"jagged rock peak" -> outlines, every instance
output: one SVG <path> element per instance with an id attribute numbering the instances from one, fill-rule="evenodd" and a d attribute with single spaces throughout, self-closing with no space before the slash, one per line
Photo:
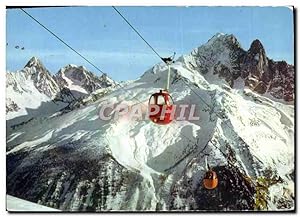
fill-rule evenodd
<path id="1" fill-rule="evenodd" d="M 222 33 L 216 33 L 215 35 L 208 40 L 209 41 L 215 40 L 222 37 L 226 36 L 226 34 Z"/>
<path id="2" fill-rule="evenodd" d="M 33 56 L 27 63 L 24 68 L 28 67 L 39 66 L 39 67 L 44 65 L 42 63 L 37 57 Z"/>
<path id="3" fill-rule="evenodd" d="M 261 42 L 259 41 L 261 40 L 255 39 L 251 44 L 250 49 L 249 47 L 249 52 L 256 54 L 259 53 L 264 53 L 265 55 L 265 51 L 263 46 Z"/>
<path id="4" fill-rule="evenodd" d="M 55 79 L 61 87 L 65 87 L 76 92 L 78 92 L 79 89 L 81 93 L 87 94 L 92 92 L 98 89 L 113 86 L 115 82 L 107 77 L 108 76 L 98 76 L 83 66 L 78 66 L 71 64 L 69 64 L 62 68 L 61 68 L 55 76 Z"/>
<path id="5" fill-rule="evenodd" d="M 218 33 L 213 36 L 213 37 L 208 40 L 207 44 L 209 45 L 213 45 L 213 44 L 222 42 L 223 43 L 238 46 L 236 47 L 241 47 L 240 44 L 235 36 L 232 34 L 231 34 Z"/>

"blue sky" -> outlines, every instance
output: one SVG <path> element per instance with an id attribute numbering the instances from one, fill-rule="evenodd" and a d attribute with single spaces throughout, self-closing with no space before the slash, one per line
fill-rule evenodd
<path id="1" fill-rule="evenodd" d="M 235 35 L 244 49 L 248 49 L 252 41 L 257 38 L 262 42 L 269 57 L 276 60 L 285 60 L 290 63 L 294 62 L 293 14 L 291 9 L 283 7 L 117 7 L 162 56 L 169 56 L 175 51 L 177 56 L 188 53 L 193 49 L 204 43 L 216 33 L 221 32 Z M 79 51 L 101 69 L 106 72 L 114 79 L 119 81 L 137 78 L 156 63 L 160 61 L 147 46 L 129 27 L 111 7 L 69 7 L 67 8 L 43 8 L 25 9 L 29 13 Z M 70 63 L 81 65 L 98 74 L 100 73 L 34 22 L 20 10 L 7 10 L 6 33 L 6 39 L 8 43 L 6 55 L 7 70 L 14 71 L 22 68 L 32 56 L 37 56 L 52 73 L 56 73 L 60 68 Z M 24 46 L 25 50 L 15 49 L 15 45 Z"/>

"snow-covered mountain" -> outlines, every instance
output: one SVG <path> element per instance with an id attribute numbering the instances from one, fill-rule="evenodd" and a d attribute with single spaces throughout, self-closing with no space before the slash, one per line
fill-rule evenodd
<path id="1" fill-rule="evenodd" d="M 29 61 L 24 67 L 25 75 L 26 77 L 26 72 L 31 75 L 27 77 L 32 80 L 35 86 L 39 92 L 44 94 L 51 98 L 52 98 L 58 93 L 60 89 L 59 87 L 49 72 L 38 58 L 34 57 L 32 57 Z"/>
<path id="2" fill-rule="evenodd" d="M 77 103 L 87 96 L 89 94 L 103 88 L 112 87 L 116 85 L 114 81 L 105 75 L 98 77 L 81 66 L 69 65 L 60 69 L 56 75 L 52 76 L 50 73 L 38 58 L 32 57 L 21 71 L 13 72 L 6 72 L 6 106 L 7 120 L 11 120 L 9 125 L 19 124 L 38 116 L 48 116 L 58 111 L 71 104 Z"/>
<path id="3" fill-rule="evenodd" d="M 231 87 L 242 85 L 248 87 L 258 93 L 273 97 L 276 99 L 290 102 L 294 102 L 294 66 L 286 63 L 285 61 L 275 61 L 268 58 L 261 42 L 257 39 L 253 41 L 248 51 L 244 50 L 234 35 L 218 33 L 205 44 L 194 50 L 191 54 L 182 57 L 182 60 L 187 68 L 198 71 L 206 77 L 212 75 L 218 75 L 218 77 L 225 79 Z"/>
<path id="4" fill-rule="evenodd" d="M 86 69 L 85 67 L 70 64 L 66 66 L 62 68 L 61 68 L 55 76 L 55 78 L 60 87 L 67 88 L 72 92 L 74 96 L 82 96 L 87 95 L 93 92 L 98 89 L 110 87 L 115 85 L 116 83 L 105 74 L 104 74 L 99 77 L 94 74 Z"/>
<path id="5" fill-rule="evenodd" d="M 17 128 L 7 130 L 7 194 L 58 209 L 71 211 L 146 210 L 150 211 L 183 210 L 251 210 L 255 209 L 286 210 L 294 209 L 294 166 L 295 160 L 294 145 L 294 105 L 278 100 L 266 94 L 260 94 L 249 85 L 244 86 L 245 79 L 254 74 L 254 70 L 245 77 L 235 66 L 233 56 L 240 56 L 235 51 L 247 56 L 233 36 L 217 34 L 204 45 L 193 51 L 191 55 L 180 57 L 172 66 L 170 93 L 177 104 L 193 104 L 197 106 L 196 115 L 200 117 L 200 121 L 174 121 L 168 125 L 157 125 L 148 120 L 133 120 L 125 117 L 115 120 L 100 120 L 99 111 L 105 103 L 134 105 L 141 102 L 143 114 L 146 113 L 149 96 L 165 85 L 167 68 L 164 64 L 158 64 L 144 73 L 142 77 L 132 82 L 125 83 L 123 87 L 104 94 L 87 104 L 63 114 L 54 115 L 41 119 L 37 118 Z M 218 173 L 219 185 L 215 190 L 207 190 L 202 185 L 202 180 L 205 173 L 205 157 L 208 153 L 208 164 Z M 252 62 L 248 59 L 243 61 L 246 68 L 246 62 Z M 233 40 L 228 45 L 226 40 Z M 221 70 L 226 66 L 228 70 Z"/>
<path id="6" fill-rule="evenodd" d="M 55 103 L 51 100 L 60 92 L 60 88 L 56 82 L 52 77 L 50 73 L 43 65 L 40 60 L 35 57 L 32 57 L 22 70 L 15 72 L 6 72 L 6 119 L 11 121 L 9 125 L 19 124 L 24 121 L 27 121 L 36 116 L 42 115 L 46 116 L 62 108 L 67 105 L 60 103 Z"/>

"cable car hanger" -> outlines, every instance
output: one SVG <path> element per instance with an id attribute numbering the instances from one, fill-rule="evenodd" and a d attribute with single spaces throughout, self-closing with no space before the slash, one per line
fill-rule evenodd
<path id="1" fill-rule="evenodd" d="M 149 107 L 150 113 L 149 118 L 152 122 L 157 124 L 164 125 L 171 123 L 173 119 L 172 114 L 174 101 L 169 93 L 170 75 L 170 70 L 171 72 L 170 65 L 175 62 L 174 61 L 175 55 L 176 53 L 174 52 L 173 56 L 172 56 L 165 58 L 160 58 L 167 64 L 168 68 L 167 79 L 165 88 L 160 90 L 159 92 L 155 93 L 150 96 L 148 105 Z M 154 106 L 158 106 L 159 108 L 158 112 L 155 110 Z M 156 113 L 152 113 L 156 111 Z M 162 111 L 165 110 L 165 112 Z"/>
<path id="2" fill-rule="evenodd" d="M 170 65 L 174 62 L 174 58 L 176 53 L 174 52 L 173 56 L 172 56 L 165 58 L 159 55 L 159 54 L 146 40 L 138 31 L 122 14 L 115 6 L 111 6 L 122 18 L 132 29 L 152 50 L 168 67 L 167 81 L 166 85 L 164 89 L 162 89 L 157 93 L 152 94 L 149 99 L 148 105 L 150 112 L 151 115 L 149 115 L 150 120 L 154 123 L 164 125 L 171 123 L 173 119 L 171 112 L 173 111 L 173 100 L 169 93 L 170 73 Z M 155 110 L 154 106 L 158 106 L 159 110 L 154 114 L 153 113 Z M 164 115 L 163 113 L 164 110 Z"/>
<path id="3" fill-rule="evenodd" d="M 172 56 L 165 58 L 161 58 L 163 61 L 168 67 L 167 82 L 165 90 L 168 91 L 169 91 L 170 77 L 170 66 L 173 62 L 174 64 L 174 60 L 176 53 L 175 51 L 174 54 Z"/>

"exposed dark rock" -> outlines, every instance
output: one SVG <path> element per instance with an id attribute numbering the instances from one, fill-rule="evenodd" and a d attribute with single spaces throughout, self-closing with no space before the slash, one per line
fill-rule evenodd
<path id="1" fill-rule="evenodd" d="M 186 66 L 205 74 L 211 71 L 214 74 L 218 74 L 220 78 L 223 78 L 232 88 L 236 79 L 241 78 L 245 81 L 245 86 L 261 94 L 269 93 L 274 97 L 278 99 L 282 99 L 289 102 L 294 101 L 294 66 L 286 63 L 285 61 L 275 61 L 268 58 L 262 43 L 257 39 L 252 42 L 250 48 L 246 51 L 242 49 L 238 41 L 233 35 L 217 34 L 208 41 L 208 43 L 200 47 L 191 53 L 195 60 L 196 65 L 189 62 Z"/>
<path id="2" fill-rule="evenodd" d="M 196 186 L 192 189 L 193 183 L 193 178 L 195 177 L 190 178 L 184 177 L 180 184 L 181 185 L 175 185 L 173 189 L 173 198 L 171 202 L 170 210 L 184 210 L 187 205 L 189 210 L 211 210 L 215 211 L 222 210 L 253 210 L 255 201 L 254 200 L 255 190 L 255 186 L 241 174 L 241 172 L 235 168 L 230 167 L 226 166 L 220 166 L 212 168 L 218 175 L 218 185 L 216 189 L 210 190 L 204 188 L 202 181 L 203 176 L 198 179 Z M 176 197 L 188 199 L 189 203 L 181 207 L 176 204 Z"/>

